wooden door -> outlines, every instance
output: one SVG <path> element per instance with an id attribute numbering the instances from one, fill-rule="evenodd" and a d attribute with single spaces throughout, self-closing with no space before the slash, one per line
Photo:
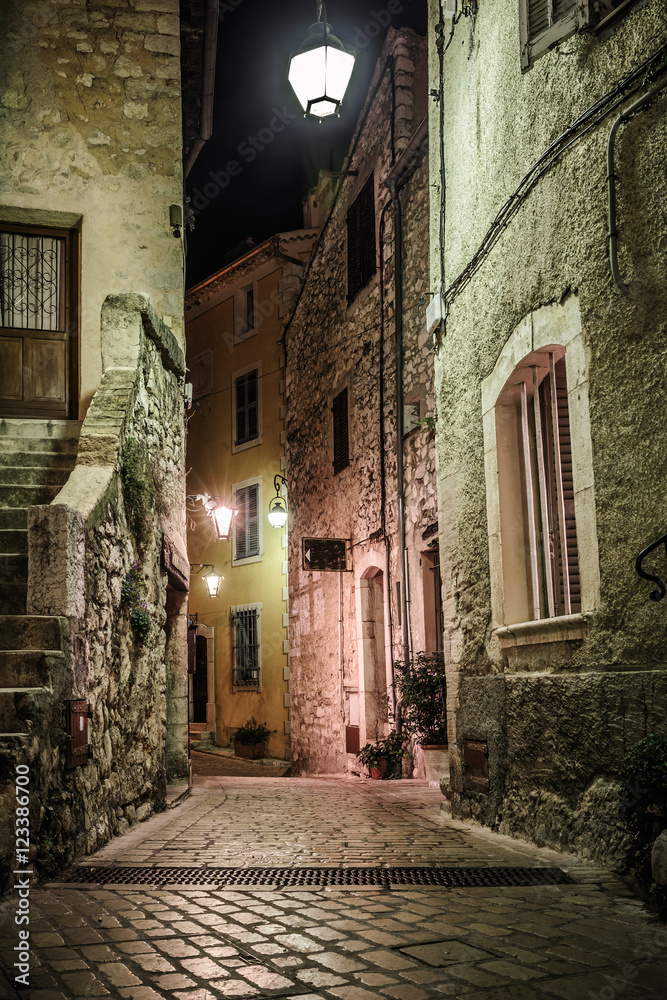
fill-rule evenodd
<path id="1" fill-rule="evenodd" d="M 76 417 L 76 404 L 78 340 L 78 315 L 76 306 L 77 244 L 78 234 L 74 231 L 49 228 L 38 229 L 0 224 L 0 412 L 4 415 L 61 418 Z"/>

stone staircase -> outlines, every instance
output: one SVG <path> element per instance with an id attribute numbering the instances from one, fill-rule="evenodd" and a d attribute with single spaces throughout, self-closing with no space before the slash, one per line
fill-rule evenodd
<path id="1" fill-rule="evenodd" d="M 27 516 L 30 505 L 51 503 L 75 466 L 80 424 L 74 420 L 0 419 L 0 753 L 10 757 L 29 735 L 32 721 L 51 697 L 51 676 L 57 672 L 62 676 L 67 647 L 68 621 L 59 617 L 27 615 L 26 610 L 28 563 Z"/>

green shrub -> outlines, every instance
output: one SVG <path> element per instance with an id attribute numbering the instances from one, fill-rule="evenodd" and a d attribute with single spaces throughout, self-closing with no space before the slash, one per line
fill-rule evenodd
<path id="1" fill-rule="evenodd" d="M 446 692 L 445 664 L 443 655 L 439 653 L 418 652 L 408 664 L 401 662 L 395 663 L 395 675 L 403 716 L 403 731 L 421 744 L 443 745 L 447 743 Z"/>
<path id="2" fill-rule="evenodd" d="M 627 859 L 628 866 L 644 889 L 648 889 L 650 897 L 664 919 L 667 915 L 667 894 L 662 886 L 652 884 L 651 853 L 653 843 L 662 830 L 667 826 L 667 737 L 651 733 L 632 747 L 626 754 L 620 774 L 626 785 L 626 793 L 623 805 L 623 817 L 631 838 Z"/>
<path id="3" fill-rule="evenodd" d="M 144 547 L 150 538 L 153 525 L 153 510 L 155 498 L 155 491 L 152 476 L 148 476 L 146 451 L 131 437 L 126 439 L 121 457 L 120 470 L 127 521 L 140 548 Z"/>
<path id="4" fill-rule="evenodd" d="M 356 755 L 360 763 L 368 768 L 378 767 L 380 761 L 386 758 L 387 764 L 386 772 L 382 775 L 383 780 L 401 776 L 402 766 L 402 759 L 407 753 L 403 746 L 403 739 L 395 732 L 391 732 L 388 736 L 382 739 L 376 739 L 375 743 L 367 743 Z"/>
<path id="5" fill-rule="evenodd" d="M 258 744 L 267 741 L 272 734 L 278 730 L 269 730 L 265 724 L 259 724 L 254 717 L 251 717 L 243 726 L 236 730 L 233 737 L 233 741 L 246 745 Z"/>

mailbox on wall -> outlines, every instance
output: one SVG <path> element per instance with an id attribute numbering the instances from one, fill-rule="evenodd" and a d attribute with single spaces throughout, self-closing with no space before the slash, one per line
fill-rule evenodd
<path id="1" fill-rule="evenodd" d="M 463 781 L 464 789 L 489 794 L 488 743 L 468 739 L 463 741 Z"/>
<path id="2" fill-rule="evenodd" d="M 66 754 L 66 768 L 72 768 L 85 764 L 92 755 L 89 739 L 89 721 L 91 714 L 90 705 L 84 700 L 74 700 L 66 702 L 67 747 Z"/>

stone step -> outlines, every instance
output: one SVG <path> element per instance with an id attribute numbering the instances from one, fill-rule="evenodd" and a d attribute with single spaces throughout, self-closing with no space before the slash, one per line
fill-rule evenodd
<path id="1" fill-rule="evenodd" d="M 50 442 L 59 440 L 66 441 L 78 440 L 82 424 L 78 421 L 43 418 L 15 418 L 5 417 L 0 420 L 0 438 L 31 440 L 43 440 Z"/>
<path id="2" fill-rule="evenodd" d="M 31 615 L 15 616 L 0 616 L 0 650 L 32 650 L 39 649 L 58 652 L 62 651 L 66 640 L 68 627 L 67 619 L 54 616 L 41 616 Z"/>
<path id="3" fill-rule="evenodd" d="M 28 509 L 24 507 L 17 507 L 15 508 L 0 508 L 0 530 L 15 529 L 26 530 L 27 526 L 27 513 Z"/>
<path id="4" fill-rule="evenodd" d="M 16 484 L 9 485 L 0 483 L 0 507 L 27 507 L 39 504 L 49 504 L 60 490 L 61 486 L 28 486 Z"/>
<path id="5" fill-rule="evenodd" d="M 27 583 L 16 583 L 0 582 L 0 616 L 8 615 L 10 616 L 26 614 L 27 605 Z"/>
<path id="6" fill-rule="evenodd" d="M 21 528 L 17 527 L 0 528 L 0 552 L 5 553 L 17 552 L 18 553 L 27 553 L 28 549 L 27 532 L 27 508 L 8 508 L 4 509 L 0 508 L 0 519 L 6 510 L 10 520 L 20 520 L 17 510 L 22 511 L 24 515 L 23 521 L 25 526 Z"/>
<path id="7" fill-rule="evenodd" d="M 30 649 L 0 650 L 0 689 L 50 687 L 53 672 L 62 671 L 66 658 L 64 653 L 52 650 Z"/>
<path id="8" fill-rule="evenodd" d="M 67 468 L 59 468 L 55 469 L 49 468 L 14 466 L 6 466 L 0 465 L 0 485 L 9 485 L 13 484 L 22 485 L 52 486 L 50 485 L 62 486 L 68 479 L 71 469 Z"/>
<path id="9" fill-rule="evenodd" d="M 8 439 L 0 439 L 0 468 L 7 466 L 31 468 L 66 469 L 71 471 L 76 461 L 76 450 L 63 452 L 50 450 L 43 451 L 9 450 L 5 448 Z"/>
<path id="10" fill-rule="evenodd" d="M 28 557 L 27 553 L 4 553 L 0 552 L 0 581 L 11 583 L 26 583 L 28 578 Z"/>

